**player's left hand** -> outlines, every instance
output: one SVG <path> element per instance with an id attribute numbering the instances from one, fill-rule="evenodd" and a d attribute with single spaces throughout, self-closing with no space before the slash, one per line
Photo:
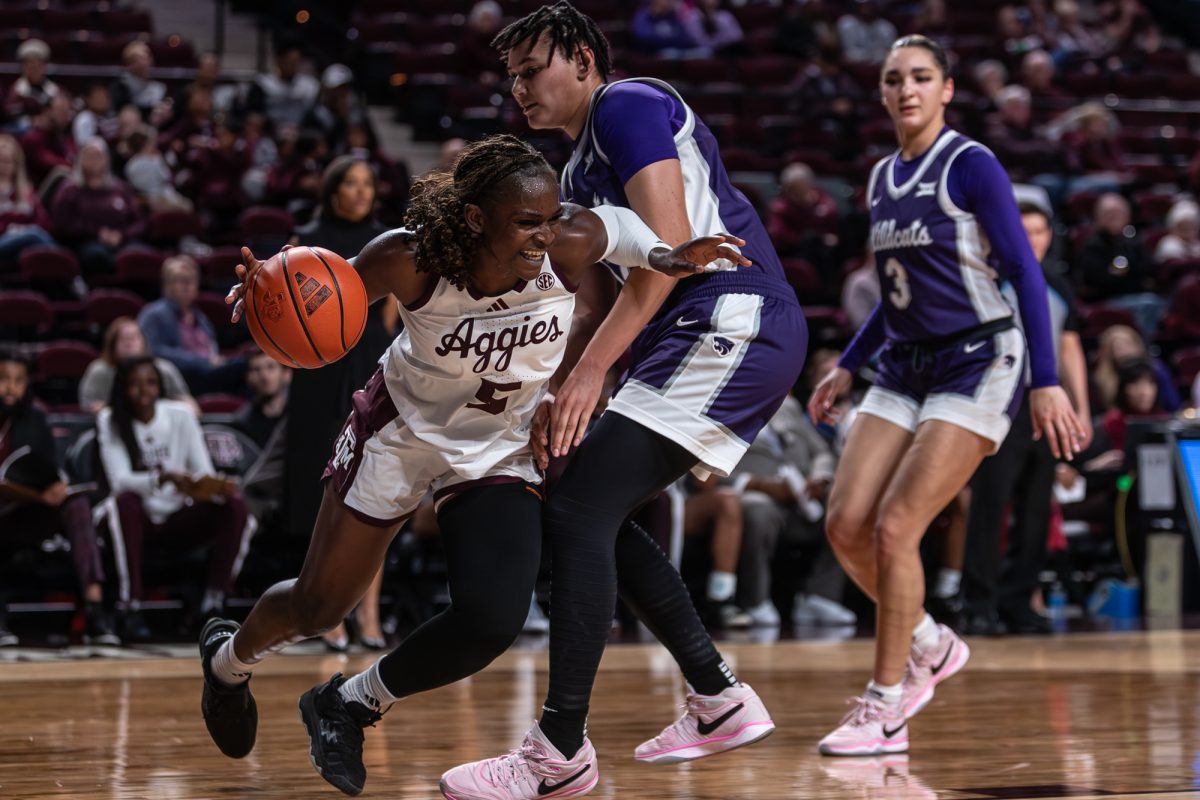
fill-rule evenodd
<path id="1" fill-rule="evenodd" d="M 599 399 L 604 384 L 604 372 L 579 364 L 571 372 L 558 391 L 551 410 L 550 452 L 555 457 L 566 455 L 570 448 L 580 444 Z"/>
<path id="2" fill-rule="evenodd" d="M 749 266 L 753 263 L 730 245 L 745 247 L 746 241 L 729 234 L 723 233 L 697 237 L 668 251 L 659 248 L 651 252 L 648 259 L 651 267 L 655 270 L 674 277 L 681 277 L 715 271 L 721 271 L 725 268 L 713 264 L 716 260 L 725 259 L 738 266 Z"/>
<path id="3" fill-rule="evenodd" d="M 1032 390 L 1030 396 L 1030 407 L 1034 430 L 1033 438 L 1036 442 L 1045 436 L 1054 457 L 1071 461 L 1076 453 L 1080 452 L 1085 435 L 1085 430 L 1074 410 L 1067 394 L 1060 386 L 1050 386 Z"/>
<path id="4" fill-rule="evenodd" d="M 530 443 L 538 468 L 544 471 L 548 468 L 550 455 L 548 448 L 549 444 L 549 434 L 552 409 L 556 398 L 548 393 L 537 406 L 530 425 Z"/>

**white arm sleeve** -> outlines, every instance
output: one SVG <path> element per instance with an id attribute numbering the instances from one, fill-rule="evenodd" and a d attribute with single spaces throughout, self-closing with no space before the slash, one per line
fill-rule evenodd
<path id="1" fill-rule="evenodd" d="M 669 245 L 662 241 L 642 220 L 636 213 L 629 209 L 615 206 L 599 206 L 591 209 L 601 220 L 604 224 L 608 240 L 605 253 L 601 259 L 623 267 L 637 267 L 649 269 L 648 256 L 655 249 L 672 249 Z"/>

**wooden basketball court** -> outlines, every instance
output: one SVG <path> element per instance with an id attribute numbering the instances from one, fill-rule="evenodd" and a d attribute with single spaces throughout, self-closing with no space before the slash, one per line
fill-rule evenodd
<path id="1" fill-rule="evenodd" d="M 911 754 L 872 759 L 833 759 L 817 755 L 814 745 L 840 718 L 869 675 L 872 648 L 868 641 L 722 645 L 739 675 L 761 692 L 779 727 L 773 736 L 751 747 L 687 765 L 652 767 L 633 762 L 632 749 L 674 719 L 683 700 L 681 683 L 667 653 L 657 646 L 625 645 L 609 647 L 594 699 L 589 731 L 600 757 L 601 780 L 592 798 L 839 798 L 967 800 L 971 798 L 1200 798 L 1200 632 L 1159 631 L 1146 633 L 1078 634 L 1047 639 L 972 640 L 973 659 L 963 673 L 941 686 L 933 703 L 910 724 Z M 257 749 L 243 761 L 226 760 L 209 741 L 199 713 L 200 672 L 196 658 L 0 663 L 0 798 L 179 798 L 335 798 L 342 795 L 319 778 L 308 762 L 306 737 L 296 711 L 297 696 L 335 671 L 358 671 L 370 663 L 368 656 L 340 657 L 309 654 L 276 656 L 253 680 L 261 717 Z M 368 783 L 363 797 L 438 798 L 437 779 L 449 766 L 513 748 L 536 715 L 545 687 L 546 653 L 537 647 L 515 649 L 474 679 L 401 702 L 367 736 Z"/>

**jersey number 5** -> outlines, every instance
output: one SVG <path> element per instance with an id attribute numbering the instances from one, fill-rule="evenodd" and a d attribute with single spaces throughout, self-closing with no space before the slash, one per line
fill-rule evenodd
<path id="1" fill-rule="evenodd" d="M 896 308 L 902 310 L 908 307 L 912 298 L 911 290 L 906 271 L 901 263 L 896 258 L 889 258 L 885 264 L 885 274 L 892 279 L 894 289 L 888 293 L 888 298 Z"/>
<path id="2" fill-rule="evenodd" d="M 497 393 L 506 393 L 518 391 L 522 387 L 522 382 L 499 383 L 483 378 L 480 386 L 475 396 L 478 402 L 466 404 L 466 408 L 480 410 L 491 415 L 499 415 L 505 411 L 508 400 L 508 396 L 498 397 Z"/>

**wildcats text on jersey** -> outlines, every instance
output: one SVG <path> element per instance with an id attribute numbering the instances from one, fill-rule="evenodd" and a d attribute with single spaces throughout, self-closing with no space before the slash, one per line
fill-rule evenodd
<path id="1" fill-rule="evenodd" d="M 473 317 L 462 320 L 454 331 L 443 336 L 435 351 L 440 357 L 455 353 L 461 358 L 478 357 L 473 367 L 474 372 L 481 373 L 493 368 L 499 372 L 506 370 L 511 362 L 513 354 L 519 348 L 555 341 L 563 334 L 557 315 L 553 316 L 548 320 L 540 320 L 530 325 L 531 315 L 524 316 L 524 324 L 510 326 L 497 330 L 485 330 L 476 335 L 475 331 L 476 323 L 480 321 Z M 491 363 L 493 355 L 497 355 L 494 368 Z"/>
<path id="2" fill-rule="evenodd" d="M 871 249 L 876 252 L 881 250 L 896 249 L 931 245 L 934 241 L 927 227 L 921 219 L 916 219 L 907 227 L 897 230 L 897 222 L 894 218 L 875 222 L 871 229 Z"/>

